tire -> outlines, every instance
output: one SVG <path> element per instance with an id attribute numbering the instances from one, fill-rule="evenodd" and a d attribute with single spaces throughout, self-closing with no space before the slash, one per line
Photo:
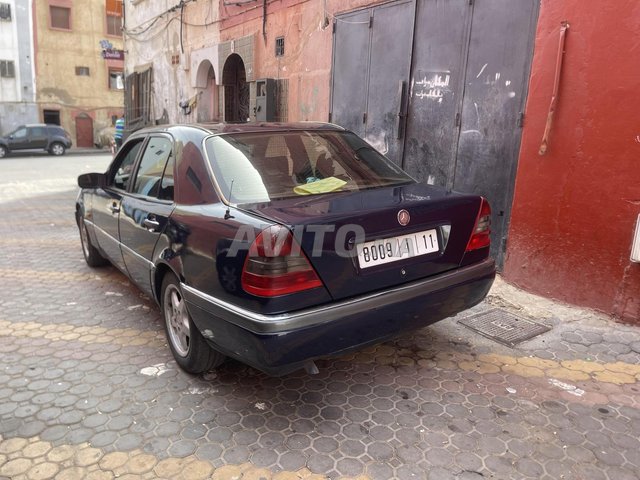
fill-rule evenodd
<path id="1" fill-rule="evenodd" d="M 0 158 L 3 158 L 7 156 L 9 152 L 8 148 L 3 145 L 0 145 Z"/>
<path id="2" fill-rule="evenodd" d="M 48 152 L 52 155 L 56 156 L 60 156 L 65 154 L 66 150 L 65 146 L 62 143 L 58 142 L 54 142 L 50 147 Z"/>
<path id="3" fill-rule="evenodd" d="M 79 215 L 78 220 L 78 225 L 82 249 L 86 263 L 91 267 L 98 267 L 106 265 L 109 263 L 92 244 L 85 225 L 83 217 Z"/>
<path id="4" fill-rule="evenodd" d="M 190 316 L 178 281 L 174 274 L 168 272 L 163 279 L 161 293 L 161 306 L 167 340 L 175 360 L 182 369 L 191 374 L 198 374 L 206 372 L 221 365 L 227 359 L 224 355 L 212 349 L 198 330 Z"/>

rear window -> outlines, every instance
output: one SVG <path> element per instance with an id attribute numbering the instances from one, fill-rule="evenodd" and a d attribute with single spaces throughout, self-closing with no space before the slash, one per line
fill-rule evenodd
<path id="1" fill-rule="evenodd" d="M 65 136 L 65 130 L 61 127 L 47 127 L 48 130 L 50 135 L 54 135 Z"/>
<path id="2" fill-rule="evenodd" d="M 232 203 L 238 204 L 267 202 L 271 200 L 324 194 L 339 191 L 355 191 L 415 182 L 412 178 L 353 133 L 326 131 L 294 131 L 226 134 L 207 138 L 205 144 L 208 158 L 217 182 L 225 197 Z"/>

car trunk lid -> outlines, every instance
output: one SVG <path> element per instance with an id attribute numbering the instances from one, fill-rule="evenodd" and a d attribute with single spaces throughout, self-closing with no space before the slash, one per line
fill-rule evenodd
<path id="1" fill-rule="evenodd" d="M 419 184 L 408 185 L 277 200 L 262 204 L 244 205 L 239 208 L 289 227 L 332 297 L 338 299 L 383 289 L 430 276 L 459 267 L 476 221 L 482 197 L 454 193 L 438 187 Z"/>

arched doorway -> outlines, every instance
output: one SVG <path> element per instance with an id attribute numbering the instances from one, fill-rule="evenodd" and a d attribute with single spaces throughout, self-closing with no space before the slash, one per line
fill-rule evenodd
<path id="1" fill-rule="evenodd" d="M 91 117 L 84 113 L 82 113 L 75 117 L 76 129 L 76 145 L 79 147 L 93 147 L 93 121 Z"/>
<path id="2" fill-rule="evenodd" d="M 216 85 L 214 68 L 208 60 L 204 60 L 200 65 L 197 72 L 196 82 L 197 88 L 202 89 L 198 101 L 197 122 L 209 122 L 219 120 L 218 101 L 218 90 Z"/>
<path id="3" fill-rule="evenodd" d="M 249 118 L 249 85 L 246 81 L 246 73 L 244 63 L 241 57 L 236 54 L 231 54 L 226 61 L 223 70 L 224 102 L 224 120 L 227 122 L 246 122 Z"/>

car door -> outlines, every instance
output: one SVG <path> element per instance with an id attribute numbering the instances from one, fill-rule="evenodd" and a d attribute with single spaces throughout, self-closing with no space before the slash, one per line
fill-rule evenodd
<path id="1" fill-rule="evenodd" d="M 122 271 L 127 272 L 120 246 L 120 238 L 118 222 L 120 214 L 122 198 L 129 188 L 137 158 L 145 138 L 141 137 L 127 142 L 119 152 L 107 172 L 106 186 L 102 189 L 97 189 L 92 199 L 92 217 L 98 245 L 112 263 Z"/>
<path id="2" fill-rule="evenodd" d="M 162 134 L 150 135 L 142 154 L 129 193 L 123 196 L 119 220 L 120 238 L 124 262 L 131 278 L 143 290 L 152 297 L 151 274 L 154 268 L 153 257 L 155 245 L 166 225 L 173 208 L 173 189 L 174 167 L 173 142 L 170 136 Z"/>
<path id="3" fill-rule="evenodd" d="M 12 150 L 18 150 L 29 149 L 29 140 L 27 127 L 20 127 L 11 134 L 8 139 L 9 149 Z"/>
<path id="4" fill-rule="evenodd" d="M 36 126 L 32 127 L 28 127 L 29 149 L 45 149 L 48 145 L 48 136 L 46 127 L 42 126 Z"/>

